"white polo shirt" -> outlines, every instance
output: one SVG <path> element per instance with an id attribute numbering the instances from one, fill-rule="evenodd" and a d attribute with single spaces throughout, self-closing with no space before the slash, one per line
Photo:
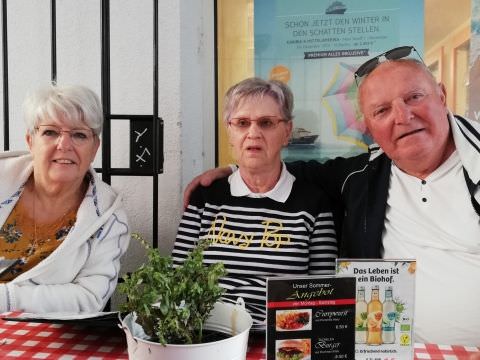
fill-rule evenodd
<path id="1" fill-rule="evenodd" d="M 383 236 L 384 258 L 413 258 L 417 259 L 416 282 L 415 319 L 416 341 L 441 344 L 480 345 L 480 283 L 480 220 L 472 205 L 459 156 L 456 150 L 451 157 L 423 181 L 405 173 L 393 164 L 391 172 L 385 224 Z"/>
<path id="2" fill-rule="evenodd" d="M 266 197 L 278 202 L 285 203 L 291 192 L 295 178 L 287 169 L 285 163 L 282 161 L 282 168 L 280 177 L 273 189 L 270 190 L 264 193 L 255 193 L 250 190 L 244 181 L 241 176 L 240 171 L 235 171 L 229 176 L 228 180 L 230 187 L 231 195 L 237 197 L 245 196 L 255 198 L 262 198 Z"/>

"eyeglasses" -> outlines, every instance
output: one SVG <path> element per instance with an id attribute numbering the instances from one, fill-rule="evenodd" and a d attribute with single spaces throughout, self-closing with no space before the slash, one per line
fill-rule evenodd
<path id="1" fill-rule="evenodd" d="M 358 87 L 359 83 L 359 79 L 367 75 L 375 69 L 381 62 L 386 61 L 382 59 L 384 58 L 387 60 L 396 60 L 407 57 L 411 54 L 412 50 L 415 52 L 423 64 L 423 60 L 418 52 L 414 46 L 403 46 L 394 48 L 376 56 L 370 59 L 361 65 L 354 74 L 355 80 Z"/>
<path id="2" fill-rule="evenodd" d="M 274 116 L 266 116 L 255 119 L 245 118 L 233 118 L 228 121 L 228 124 L 233 128 L 238 131 L 244 131 L 248 130 L 253 122 L 256 122 L 257 126 L 263 131 L 267 131 L 275 129 L 279 124 L 281 122 L 285 122 L 289 121 L 278 117 Z"/>
<path id="3" fill-rule="evenodd" d="M 40 135 L 41 139 L 48 143 L 57 143 L 63 134 L 65 133 L 69 135 L 72 142 L 75 146 L 82 146 L 90 142 L 94 135 L 92 129 L 80 129 L 64 130 L 54 125 L 40 125 L 34 128 Z"/>

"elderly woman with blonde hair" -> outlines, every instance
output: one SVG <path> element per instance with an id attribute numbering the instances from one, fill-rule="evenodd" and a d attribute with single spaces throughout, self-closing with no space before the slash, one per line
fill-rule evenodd
<path id="1" fill-rule="evenodd" d="M 99 146 L 103 120 L 103 113 L 100 101 L 94 92 L 83 86 L 51 86 L 35 92 L 27 98 L 24 105 L 27 130 L 26 136 L 29 152 L 0 152 L 0 237 L 0 312 L 16 310 L 31 312 L 95 312 L 103 309 L 116 286 L 120 267 L 119 259 L 126 250 L 130 236 L 125 212 L 119 195 L 111 187 L 100 180 L 91 165 Z"/>
<path id="2" fill-rule="evenodd" d="M 249 78 L 231 87 L 225 96 L 224 122 L 232 152 L 239 169 L 227 178 L 219 179 L 207 187 L 198 187 L 193 193 L 180 223 L 173 252 L 174 262 L 179 265 L 199 240 L 210 241 L 210 246 L 204 251 L 204 263 L 223 262 L 228 273 L 220 282 L 225 289 L 224 300 L 236 301 L 237 297 L 242 297 L 255 322 L 262 323 L 265 318 L 265 298 L 266 278 L 272 276 L 319 274 L 333 274 L 337 248 L 332 214 L 324 192 L 305 182 L 296 180 L 288 171 L 281 158 L 281 149 L 288 144 L 293 125 L 293 96 L 287 85 L 277 81 L 268 81 L 257 78 Z"/>

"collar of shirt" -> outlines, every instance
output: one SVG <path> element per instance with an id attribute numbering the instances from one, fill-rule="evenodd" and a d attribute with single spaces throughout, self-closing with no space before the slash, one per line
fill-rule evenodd
<path id="1" fill-rule="evenodd" d="M 480 182 L 480 163 L 479 159 L 480 153 L 480 123 L 454 116 L 453 114 L 449 112 L 448 116 L 452 133 L 456 148 L 460 157 L 462 164 L 467 171 L 470 178 L 476 185 Z"/>
<path id="2" fill-rule="evenodd" d="M 238 197 L 245 196 L 255 198 L 262 198 L 267 197 L 275 201 L 283 203 L 287 200 L 291 192 L 295 178 L 286 168 L 285 163 L 282 162 L 282 169 L 280 177 L 273 189 L 267 192 L 263 193 L 253 193 L 248 187 L 243 180 L 240 174 L 240 171 L 236 171 L 229 176 L 228 180 L 230 184 L 230 191 L 232 196 Z"/>
<path id="3" fill-rule="evenodd" d="M 451 173 L 454 167 L 458 166 L 462 166 L 459 155 L 457 150 L 454 150 L 450 156 L 436 169 L 425 178 L 425 181 L 429 183 L 436 180 L 441 178 L 446 177 Z M 415 183 L 421 180 L 416 177 L 408 174 L 404 172 L 398 167 L 394 161 L 392 161 L 392 166 L 391 171 L 398 171 L 398 177 L 402 174 L 406 177 L 413 179 Z"/>

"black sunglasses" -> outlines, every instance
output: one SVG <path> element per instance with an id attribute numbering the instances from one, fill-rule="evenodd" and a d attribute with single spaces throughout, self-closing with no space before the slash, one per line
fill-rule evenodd
<path id="1" fill-rule="evenodd" d="M 423 60 L 418 52 L 414 46 L 403 46 L 394 48 L 376 56 L 370 59 L 361 65 L 354 74 L 355 80 L 358 87 L 358 80 L 367 75 L 371 72 L 382 62 L 381 59 L 384 58 L 388 60 L 396 60 L 408 57 L 412 53 L 412 49 L 414 51 L 422 62 L 423 64 Z"/>

